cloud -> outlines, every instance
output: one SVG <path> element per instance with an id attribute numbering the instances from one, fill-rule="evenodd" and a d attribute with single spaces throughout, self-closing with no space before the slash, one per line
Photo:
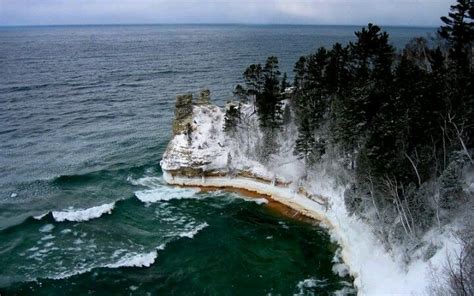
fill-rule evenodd
<path id="1" fill-rule="evenodd" d="M 439 16 L 446 15 L 453 0 L 241 0 L 237 1 L 225 0 L 40 0 L 0 0 L 0 25 L 61 24 L 85 24 L 158 23 L 249 23 L 264 24 L 269 23 L 298 24 L 350 24 L 363 25 L 370 21 L 383 25 L 439 25 Z"/>

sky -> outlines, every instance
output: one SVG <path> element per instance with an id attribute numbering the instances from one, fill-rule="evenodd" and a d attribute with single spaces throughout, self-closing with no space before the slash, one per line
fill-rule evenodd
<path id="1" fill-rule="evenodd" d="M 190 24 L 199 23 L 203 24 L 226 23 L 259 24 L 310 24 L 333 25 L 365 25 L 370 22 L 382 25 L 427 26 L 438 26 L 440 16 L 446 15 L 455 0 L 0 0 L 0 25 L 49 25 L 72 24 Z"/>

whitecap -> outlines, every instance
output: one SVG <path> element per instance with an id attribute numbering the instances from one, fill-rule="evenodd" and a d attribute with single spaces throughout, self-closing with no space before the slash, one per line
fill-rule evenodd
<path id="1" fill-rule="evenodd" d="M 183 232 L 178 235 L 181 237 L 193 238 L 199 231 L 200 231 L 209 225 L 205 222 L 199 225 L 195 228 L 189 231 Z"/>
<path id="2" fill-rule="evenodd" d="M 334 295 L 337 296 L 353 295 L 354 294 L 357 292 L 354 288 L 346 287 L 343 288 L 334 292 Z"/>
<path id="3" fill-rule="evenodd" d="M 44 247 L 48 248 L 53 246 L 54 244 L 54 242 L 49 242 L 47 243 L 46 243 Z"/>
<path id="4" fill-rule="evenodd" d="M 52 224 L 47 224 L 43 226 L 38 230 L 41 232 L 51 232 L 54 228 L 55 226 Z"/>
<path id="5" fill-rule="evenodd" d="M 128 267 L 147 267 L 151 266 L 154 262 L 157 256 L 157 252 L 156 250 L 151 252 L 143 254 L 128 254 L 123 257 L 118 261 L 117 262 L 105 265 L 105 267 L 111 268 Z"/>
<path id="6" fill-rule="evenodd" d="M 135 192 L 135 196 L 142 202 L 149 203 L 161 201 L 167 201 L 175 199 L 195 199 L 200 197 L 196 193 L 200 191 L 197 189 L 179 188 L 175 188 L 167 186 L 159 186 L 158 188 L 140 191 Z"/>
<path id="7" fill-rule="evenodd" d="M 86 273 L 91 271 L 96 268 L 111 268 L 134 267 L 148 267 L 152 265 L 155 261 L 158 255 L 158 251 L 165 249 L 166 244 L 162 244 L 152 251 L 148 253 L 126 253 L 127 251 L 123 249 L 120 249 L 115 252 L 111 258 L 112 259 L 118 256 L 122 257 L 117 261 L 106 264 L 94 264 L 90 265 L 84 264 L 79 264 L 75 269 L 61 272 L 51 275 L 45 276 L 46 278 L 53 279 L 64 279 L 80 274 Z M 45 255 L 37 252 L 27 258 L 35 259 L 41 261 Z M 81 248 L 67 248 L 68 251 L 81 251 Z M 31 251 L 38 250 L 32 248 Z"/>
<path id="8" fill-rule="evenodd" d="M 338 264 L 334 264 L 332 268 L 332 272 L 340 277 L 344 277 L 348 275 L 349 273 L 349 269 L 347 265 L 343 263 L 336 263 Z"/>
<path id="9" fill-rule="evenodd" d="M 319 287 L 327 285 L 327 284 L 326 280 L 320 280 L 313 278 L 309 278 L 301 281 L 297 283 L 297 285 L 298 293 L 294 294 L 295 295 L 314 295 L 313 291 L 313 288 Z"/>
<path id="10" fill-rule="evenodd" d="M 163 178 L 161 177 L 154 177 L 150 176 L 144 177 L 137 179 L 133 179 L 133 178 L 129 176 L 127 179 L 132 185 L 139 186 L 143 186 L 151 188 L 156 187 L 160 185 L 164 185 L 165 184 Z"/>
<path id="11" fill-rule="evenodd" d="M 158 250 L 162 250 L 165 248 L 165 244 L 162 244 L 153 251 L 146 253 L 133 253 L 124 255 L 121 259 L 114 263 L 108 264 L 104 266 L 110 268 L 131 267 L 149 267 L 154 263 L 156 259 L 158 254 Z"/>
<path id="12" fill-rule="evenodd" d="M 247 197 L 242 195 L 236 194 L 231 194 L 230 196 L 236 199 L 239 199 L 248 202 L 252 202 L 256 203 L 260 205 L 268 203 L 268 201 L 267 199 L 262 197 L 263 198 L 257 198 Z"/>
<path id="13" fill-rule="evenodd" d="M 55 236 L 50 234 L 48 235 L 47 235 L 41 238 L 42 241 L 46 240 L 50 240 L 55 238 Z"/>
<path id="14" fill-rule="evenodd" d="M 34 219 L 39 220 L 40 220 L 49 214 L 49 212 L 46 212 L 46 213 L 35 216 L 33 216 Z"/>
<path id="15" fill-rule="evenodd" d="M 101 217 L 104 213 L 110 214 L 115 206 L 115 202 L 98 206 L 97 206 L 86 209 L 69 209 L 62 211 L 53 211 L 52 214 L 55 221 L 60 222 L 66 221 L 77 222 L 87 221 L 93 219 Z"/>

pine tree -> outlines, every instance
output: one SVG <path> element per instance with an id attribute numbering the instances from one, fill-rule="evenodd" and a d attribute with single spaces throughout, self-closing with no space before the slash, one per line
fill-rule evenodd
<path id="1" fill-rule="evenodd" d="M 267 128 L 277 128 L 281 126 L 282 108 L 279 78 L 280 74 L 277 57 L 272 56 L 267 59 L 263 72 L 263 89 L 261 93 L 257 94 L 256 99 L 256 104 L 261 126 Z"/>
<path id="2" fill-rule="evenodd" d="M 473 71 L 474 63 L 474 2 L 470 0 L 457 0 L 457 4 L 450 7 L 451 11 L 448 15 L 441 18 L 445 25 L 440 28 L 439 35 L 446 40 L 449 47 L 449 63 L 447 80 L 449 85 L 448 97 L 449 101 L 448 105 L 449 109 L 444 117 L 451 117 L 455 114 L 452 124 L 466 131 L 461 135 L 457 135 L 458 139 L 464 137 L 464 141 L 470 145 L 474 144 L 474 75 Z"/>
<path id="3" fill-rule="evenodd" d="M 224 120 L 224 130 L 227 134 L 232 135 L 234 135 L 240 122 L 241 116 L 240 105 L 237 105 L 233 103 L 228 103 L 226 106 L 226 110 Z"/>
<path id="4" fill-rule="evenodd" d="M 297 90 L 303 87 L 306 79 L 306 73 L 307 73 L 306 69 L 306 65 L 307 61 L 306 62 L 306 57 L 303 56 L 299 58 L 299 59 L 296 63 L 294 69 L 295 74 L 294 83 L 293 83 Z"/>
<path id="5" fill-rule="evenodd" d="M 312 153 L 316 142 L 314 134 L 314 130 L 311 124 L 309 117 L 305 116 L 302 120 L 298 130 L 298 137 L 295 144 L 295 154 L 301 158 L 305 158 L 306 163 L 312 163 L 313 156 Z"/>
<path id="6" fill-rule="evenodd" d="M 286 88 L 290 87 L 290 84 L 288 82 L 287 74 L 286 71 L 283 75 L 281 82 L 281 84 L 280 88 L 281 92 L 283 92 L 287 89 Z"/>
<path id="7" fill-rule="evenodd" d="M 348 48 L 343 48 L 340 43 L 336 43 L 333 47 L 331 51 L 328 52 L 329 59 L 328 64 L 326 70 L 326 83 L 329 93 L 334 94 L 338 93 L 350 83 L 350 77 L 348 67 L 348 54 L 349 56 Z"/>
<path id="8" fill-rule="evenodd" d="M 244 71 L 243 76 L 244 79 L 247 86 L 247 95 L 252 97 L 255 99 L 257 95 L 261 94 L 263 87 L 264 82 L 263 71 L 261 64 L 252 64 Z"/>
<path id="9" fill-rule="evenodd" d="M 474 32 L 474 2 L 471 0 L 457 0 L 457 4 L 451 6 L 451 12 L 446 16 L 440 18 L 445 25 L 440 28 L 438 32 L 440 36 L 446 40 L 450 47 L 450 54 L 451 58 L 458 68 L 465 70 L 466 69 L 472 68 Z"/>
<path id="10" fill-rule="evenodd" d="M 233 92 L 234 97 L 236 97 L 239 101 L 243 103 L 247 103 L 248 101 L 248 94 L 247 90 L 242 86 L 243 85 L 237 84 Z"/>

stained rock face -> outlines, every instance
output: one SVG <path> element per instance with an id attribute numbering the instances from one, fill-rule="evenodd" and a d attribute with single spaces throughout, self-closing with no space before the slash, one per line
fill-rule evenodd
<path id="1" fill-rule="evenodd" d="M 205 89 L 201 91 L 198 98 L 197 99 L 195 103 L 197 105 L 208 105 L 211 103 L 210 98 L 210 91 L 209 89 Z"/>
<path id="2" fill-rule="evenodd" d="M 193 103 L 193 98 L 192 94 L 186 94 L 184 95 L 177 95 L 176 100 L 175 117 L 173 123 L 173 134 L 176 135 L 181 134 L 186 132 L 187 125 L 192 123 L 192 118 L 193 108 L 192 101 Z"/>

